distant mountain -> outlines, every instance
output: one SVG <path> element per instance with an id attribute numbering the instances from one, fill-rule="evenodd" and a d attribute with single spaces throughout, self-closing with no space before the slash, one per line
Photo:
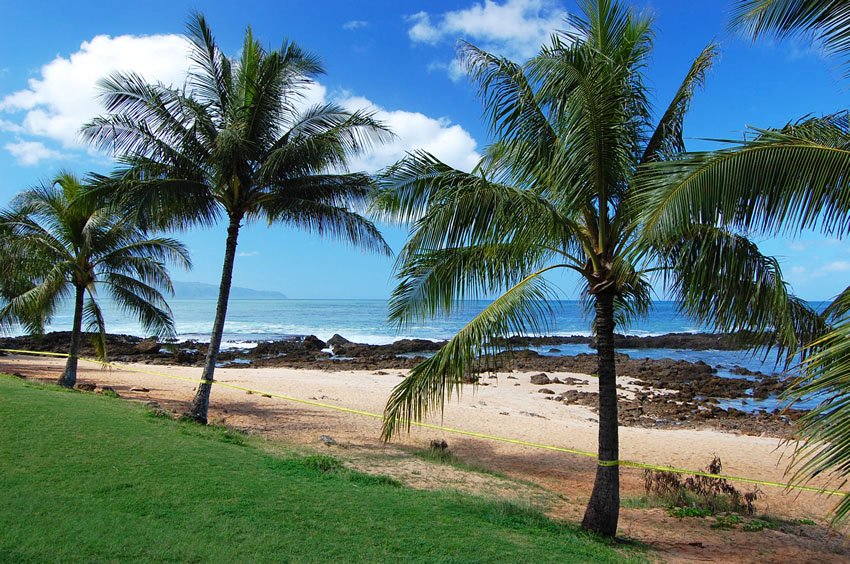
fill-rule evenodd
<path id="1" fill-rule="evenodd" d="M 173 284 L 175 291 L 175 298 L 180 299 L 217 299 L 219 290 L 217 285 L 193 282 L 185 282 L 175 281 Z M 280 292 L 272 291 L 265 291 L 233 286 L 230 295 L 230 299 L 287 299 L 286 295 Z"/>

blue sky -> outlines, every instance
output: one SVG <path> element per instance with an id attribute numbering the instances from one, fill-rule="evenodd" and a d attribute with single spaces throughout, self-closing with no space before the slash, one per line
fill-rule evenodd
<path id="1" fill-rule="evenodd" d="M 456 166 L 468 168 L 488 141 L 475 91 L 452 65 L 454 46 L 459 38 L 519 60 L 526 57 L 561 23 L 564 14 L 578 10 L 574 2 L 553 0 L 435 1 L 212 2 L 154 1 L 120 4 L 98 1 L 25 3 L 1 1 L 5 32 L 0 35 L 0 203 L 6 204 L 18 191 L 48 178 L 61 168 L 80 173 L 109 170 L 110 160 L 84 147 L 75 136 L 80 125 L 100 111 L 92 96 L 95 79 L 116 68 L 139 71 L 150 80 L 180 81 L 186 65 L 180 39 L 188 13 L 197 8 L 205 13 L 222 48 L 236 55 L 246 25 L 266 44 L 277 47 L 285 36 L 322 57 L 328 72 L 311 91 L 310 100 L 333 100 L 356 106 L 372 105 L 395 130 L 399 140 L 355 164 L 371 170 L 390 163 L 410 149 L 426 148 Z M 647 74 L 659 109 L 666 105 L 694 57 L 712 38 L 721 41 L 722 54 L 703 91 L 698 94 L 686 123 L 689 149 L 704 149 L 713 146 L 700 138 L 740 138 L 746 126 L 775 127 L 805 115 L 830 113 L 844 108 L 850 82 L 842 78 L 843 68 L 801 42 L 747 42 L 726 32 L 730 0 L 658 0 L 633 2 L 656 16 L 655 51 Z M 242 232 L 234 282 L 241 286 L 281 291 L 294 298 L 383 298 L 391 292 L 393 259 L 366 255 L 340 244 L 275 226 L 253 225 Z M 850 272 L 850 251 L 844 243 L 808 233 L 797 239 L 761 240 L 762 250 L 780 257 L 787 280 L 805 299 L 827 299 L 846 287 Z M 218 283 L 225 227 L 180 233 L 192 252 L 195 268 L 190 272 L 175 272 L 175 279 Z M 386 237 L 396 251 L 404 243 L 404 230 L 386 228 Z M 556 281 L 569 298 L 575 295 L 575 280 L 566 278 Z"/>

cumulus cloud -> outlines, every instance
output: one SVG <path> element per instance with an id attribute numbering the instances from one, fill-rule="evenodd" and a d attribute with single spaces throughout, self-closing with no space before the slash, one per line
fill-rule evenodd
<path id="1" fill-rule="evenodd" d="M 518 61 L 522 61 L 534 55 L 542 44 L 547 42 L 554 30 L 564 29 L 567 13 L 556 0 L 507 0 L 500 2 L 493 0 L 486 0 L 482 3 L 475 3 L 465 9 L 450 11 L 433 17 L 427 12 L 419 12 L 408 17 L 411 26 L 408 30 L 408 36 L 413 42 L 435 45 L 445 40 L 465 39 L 488 50 Z M 446 67 L 451 76 L 457 69 L 446 63 Z"/>
<path id="2" fill-rule="evenodd" d="M 78 147 L 82 144 L 78 134 L 79 127 L 104 111 L 97 98 L 97 81 L 115 71 L 134 71 L 151 82 L 157 81 L 173 85 L 183 85 L 188 64 L 187 52 L 188 44 L 181 35 L 125 36 L 114 37 L 100 35 L 82 43 L 79 50 L 66 58 L 59 56 L 42 67 L 37 77 L 30 79 L 26 88 L 6 96 L 0 100 L 0 112 L 24 114 L 19 124 L 25 133 L 57 141 L 67 148 Z"/>
<path id="3" fill-rule="evenodd" d="M 340 100 L 341 104 L 350 110 L 367 109 L 375 112 L 375 117 L 389 126 L 397 138 L 385 144 L 377 146 L 369 155 L 352 163 L 352 168 L 373 172 L 393 163 L 403 157 L 407 151 L 418 150 L 427 151 L 452 166 L 461 170 L 470 171 L 480 159 L 475 139 L 461 126 L 453 123 L 447 118 L 433 118 L 418 112 L 385 109 L 362 97 L 350 96 Z"/>
<path id="4" fill-rule="evenodd" d="M 354 30 L 364 28 L 368 26 L 370 22 L 363 20 L 352 20 L 343 24 L 343 29 L 348 30 Z"/>
<path id="5" fill-rule="evenodd" d="M 32 165 L 44 160 L 61 156 L 58 146 L 65 150 L 81 149 L 83 145 L 78 135 L 81 126 L 103 112 L 97 97 L 97 81 L 115 70 L 136 72 L 149 81 L 182 87 L 189 66 L 187 41 L 180 35 L 156 35 L 152 36 L 99 36 L 83 43 L 78 51 L 67 57 L 59 56 L 43 66 L 37 76 L 31 79 L 26 88 L 0 98 L 0 130 L 14 134 L 18 139 L 3 146 L 22 164 Z M 355 97 L 345 92 L 330 97 L 326 86 L 314 82 L 304 92 L 297 104 L 306 107 L 325 102 L 330 98 L 351 109 L 370 108 L 377 112 L 377 117 L 391 127 L 397 137 L 384 146 L 379 146 L 369 155 L 351 164 L 354 170 L 375 171 L 401 158 L 407 150 L 425 149 L 448 163 L 461 169 L 470 170 L 479 159 L 475 141 L 469 133 L 446 118 L 430 117 L 418 112 L 399 109 L 385 109 L 364 98 Z"/>
<path id="6" fill-rule="evenodd" d="M 26 166 L 33 166 L 44 160 L 60 158 L 63 156 L 60 152 L 46 147 L 42 142 L 21 140 L 21 141 L 6 143 L 4 147 L 17 161 L 20 164 Z"/>

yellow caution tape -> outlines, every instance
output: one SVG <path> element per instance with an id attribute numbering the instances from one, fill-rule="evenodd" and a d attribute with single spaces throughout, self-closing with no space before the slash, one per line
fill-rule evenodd
<path id="1" fill-rule="evenodd" d="M 650 464 L 625 460 L 607 461 L 599 460 L 595 453 L 582 450 L 543 444 L 432 424 L 423 422 L 411 421 L 410 424 L 417 427 L 436 430 L 449 433 L 505 443 L 566 453 L 596 459 L 599 466 L 608 467 L 619 466 L 720 479 L 744 483 L 838 496 L 849 496 L 850 492 L 795 484 L 769 481 L 723 474 L 717 474 L 674 467 Z M 384 420 L 382 414 L 283 395 L 244 387 L 220 381 L 215 381 L 218 386 L 280 399 L 311 406 Z M 179 376 L 136 368 L 116 363 L 78 356 L 79 360 L 95 363 L 124 371 L 161 377 L 193 383 L 210 383 L 214 381 Z M 67 358 L 70 354 L 14 349 L 0 349 L 3 352 L 21 354 L 49 356 Z"/>

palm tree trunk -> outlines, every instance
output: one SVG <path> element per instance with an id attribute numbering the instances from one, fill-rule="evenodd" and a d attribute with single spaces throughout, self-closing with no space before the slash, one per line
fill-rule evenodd
<path id="1" fill-rule="evenodd" d="M 81 341 L 83 308 L 85 291 L 85 286 L 76 286 L 74 318 L 73 323 L 69 356 L 66 362 L 65 368 L 57 383 L 62 386 L 72 388 L 76 383 L 79 350 Z"/>
<path id="2" fill-rule="evenodd" d="M 618 443 L 618 424 L 614 332 L 615 324 L 613 315 L 614 293 L 605 291 L 595 296 L 599 392 L 599 433 L 598 456 L 600 463 L 597 467 L 594 487 L 582 523 L 582 528 L 606 536 L 615 536 L 617 528 L 620 502 L 619 493 L 619 466 L 615 463 L 619 460 Z"/>
<path id="3" fill-rule="evenodd" d="M 216 363 L 223 334 L 229 297 L 240 226 L 241 216 L 231 217 L 227 232 L 225 253 L 215 317 L 202 378 L 204 382 L 199 385 L 188 416 L 197 422 L 207 424 L 208 407 Z"/>

